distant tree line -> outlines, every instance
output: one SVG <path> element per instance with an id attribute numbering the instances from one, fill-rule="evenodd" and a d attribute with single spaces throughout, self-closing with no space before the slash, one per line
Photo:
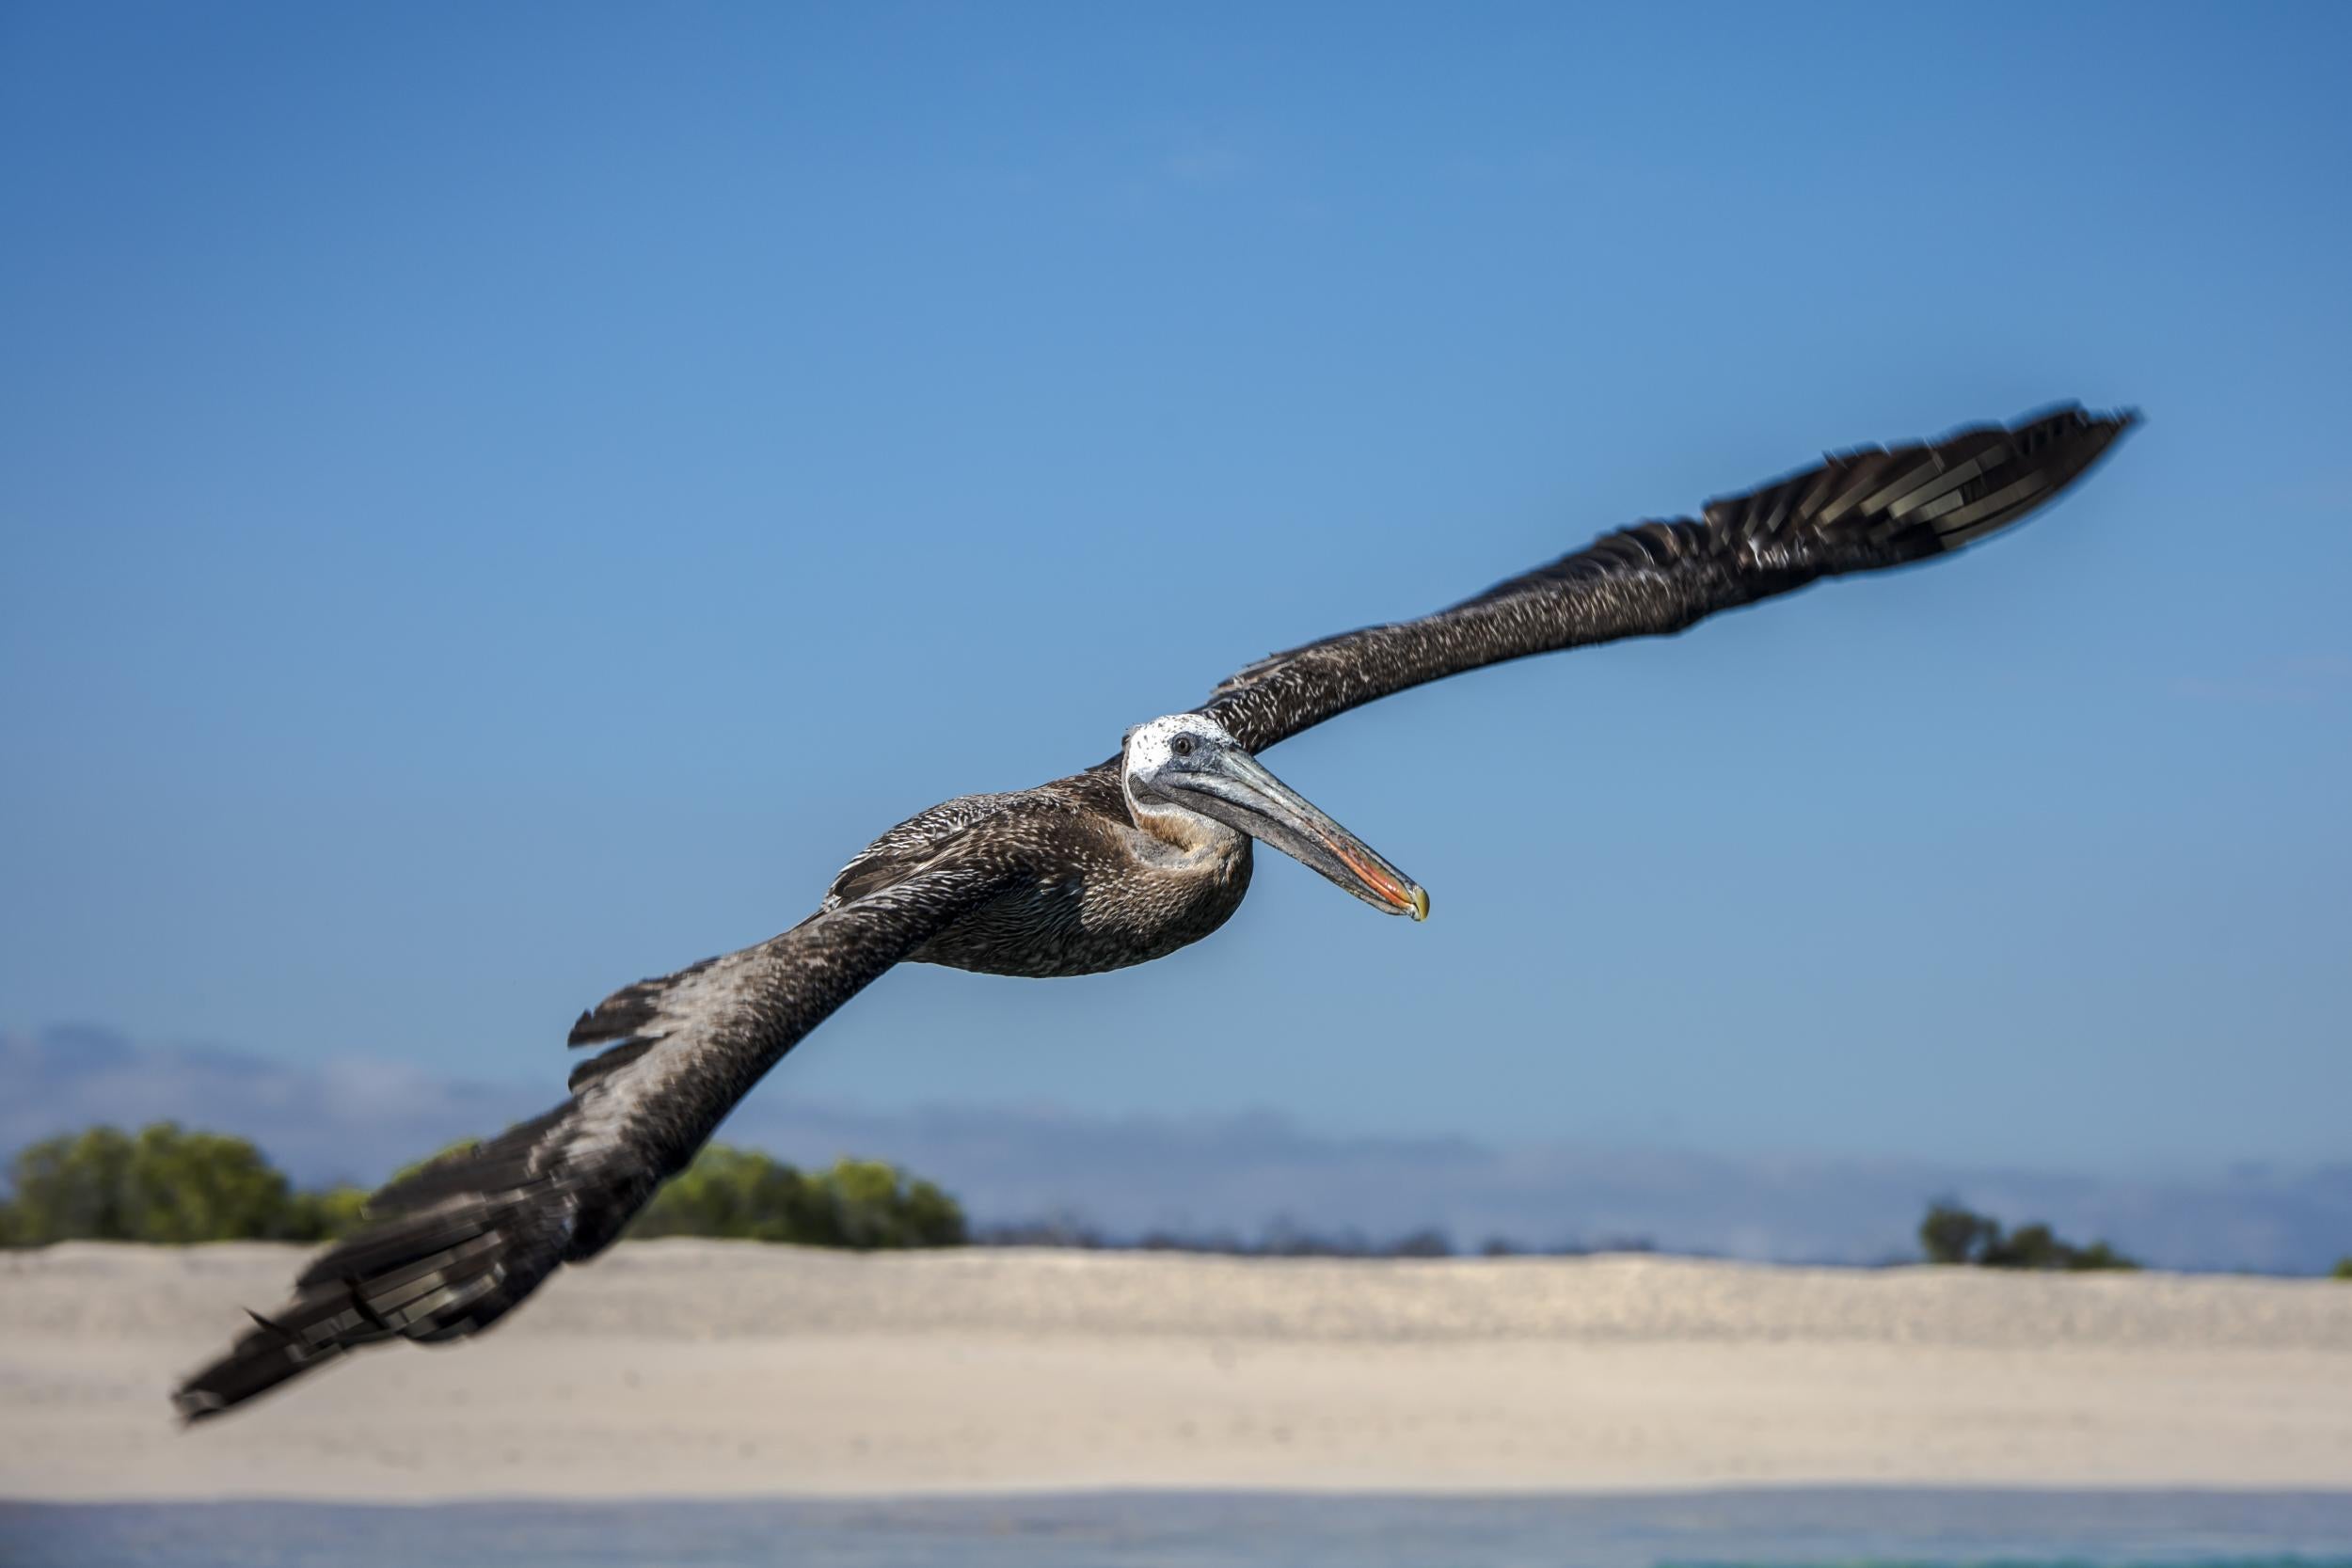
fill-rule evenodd
<path id="1" fill-rule="evenodd" d="M 1353 1228 L 1319 1232 L 1287 1219 L 1277 1219 L 1252 1238 L 1231 1230 L 1150 1229 L 1134 1238 L 1119 1237 L 1079 1220 L 1066 1218 L 979 1227 L 973 1239 L 981 1245 L 1052 1247 L 1089 1250 L 1140 1250 L 1263 1258 L 1433 1259 L 1465 1256 L 1443 1227 L 1422 1227 L 1378 1239 Z M 1485 1239 L 1469 1255 L 1486 1257 L 1581 1257 L 1606 1252 L 1655 1252 L 1657 1244 L 1646 1237 L 1611 1238 L 1593 1244 L 1572 1241 L 1534 1247 L 1497 1234 Z"/>
<path id="2" fill-rule="evenodd" d="M 807 1172 L 756 1151 L 714 1143 L 660 1191 L 626 1233 L 632 1238 L 688 1236 L 741 1239 L 864 1250 L 977 1244 L 1174 1251 L 1274 1258 L 1441 1258 L 1458 1255 L 1447 1231 L 1431 1226 L 1375 1240 L 1356 1229 L 1320 1231 L 1279 1219 L 1250 1239 L 1230 1231 L 1151 1230 L 1135 1239 L 1118 1238 L 1073 1219 L 973 1229 L 957 1201 L 935 1184 L 885 1163 L 841 1158 L 827 1169 Z M 347 1234 L 365 1222 L 366 1190 L 346 1185 L 299 1190 L 246 1139 L 159 1122 L 134 1133 L 102 1126 L 32 1144 L 15 1156 L 0 1209 L 0 1246 L 31 1246 L 80 1239 L 176 1243 L 250 1239 L 316 1243 Z M 1931 1204 L 1917 1231 L 1921 1249 L 1931 1262 L 2023 1270 L 2109 1270 L 2138 1266 L 2104 1241 L 2077 1246 L 2037 1222 L 2009 1231 L 2000 1221 L 1947 1200 Z M 1471 1250 L 1481 1256 L 1575 1256 L 1600 1251 L 1652 1251 L 1655 1243 L 1640 1237 L 1531 1247 L 1492 1236 Z M 2333 1277 L 2352 1281 L 2352 1256 L 2336 1264 Z M 459 1143 L 436 1159 L 472 1147 Z"/>
<path id="3" fill-rule="evenodd" d="M 864 1250 L 979 1244 L 1176 1251 L 1276 1258 L 1441 1258 L 1458 1255 L 1449 1232 L 1430 1226 L 1378 1239 L 1355 1229 L 1319 1230 L 1279 1218 L 1249 1239 L 1233 1232 L 1156 1229 L 1123 1239 L 1070 1220 L 972 1229 L 958 1201 L 935 1184 L 885 1163 L 842 1158 L 824 1170 L 805 1171 L 755 1150 L 713 1143 L 660 1191 L 625 1234 L 632 1239 L 680 1236 L 740 1239 Z M 300 1190 L 247 1139 L 159 1122 L 134 1133 L 103 1126 L 31 1144 L 11 1162 L 7 1197 L 0 1199 L 0 1246 L 33 1246 L 72 1239 L 181 1244 L 245 1239 L 315 1243 L 347 1235 L 366 1222 L 367 1189 L 349 1185 Z M 1482 1256 L 1576 1256 L 1597 1251 L 1652 1251 L 1655 1243 L 1639 1237 L 1530 1248 L 1497 1235 L 1473 1249 Z M 466 1139 L 431 1157 L 445 1159 L 474 1147 Z M 419 1170 L 429 1159 L 403 1167 L 394 1180 Z"/>
<path id="4" fill-rule="evenodd" d="M 963 1245 L 969 1238 L 966 1218 L 957 1201 L 930 1180 L 914 1178 L 888 1163 L 840 1158 L 828 1171 L 805 1172 L 756 1151 L 714 1143 L 705 1148 L 687 1170 L 665 1185 L 626 1233 L 632 1238 L 673 1236 L 718 1237 L 863 1250 Z"/>
<path id="5" fill-rule="evenodd" d="M 8 1197 L 0 1203 L 0 1245 L 32 1246 L 71 1239 L 177 1243 L 246 1240 L 318 1243 L 346 1234 L 365 1223 L 366 1192 L 353 1185 L 298 1191 L 248 1140 L 160 1122 L 133 1134 L 103 1126 L 30 1145 L 11 1164 Z M 662 1190 L 631 1226 L 628 1235 L 726 1237 L 857 1249 L 958 1245 L 968 1238 L 961 1207 L 937 1186 L 883 1163 L 843 1159 L 826 1171 L 805 1172 L 764 1155 L 714 1143 Z"/>
<path id="6" fill-rule="evenodd" d="M 2001 1222 L 1947 1200 L 1931 1203 L 1917 1231 L 1922 1251 L 1930 1263 L 2026 1270 L 2098 1271 L 2137 1269 L 2139 1265 L 2101 1240 L 2082 1247 L 2058 1238 L 2048 1225 L 2034 1222 L 2006 1232 Z"/>
<path id="7" fill-rule="evenodd" d="M 0 1207 L 0 1243 L 21 1246 L 80 1239 L 182 1243 L 246 1239 L 314 1243 L 343 1233 L 358 1219 L 364 1195 L 352 1188 L 298 1193 L 249 1141 L 162 1122 L 133 1134 L 104 1126 L 27 1146 L 11 1164 L 10 1196 Z"/>

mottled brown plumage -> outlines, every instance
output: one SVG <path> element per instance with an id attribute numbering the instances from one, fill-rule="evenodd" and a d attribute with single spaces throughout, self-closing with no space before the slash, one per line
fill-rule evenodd
<path id="1" fill-rule="evenodd" d="M 1030 790 L 951 800 L 889 830 L 843 868 L 816 914 L 770 942 L 619 990 L 577 1022 L 569 1043 L 600 1049 L 571 1076 L 572 1097 L 548 1114 L 393 1185 L 372 1200 L 373 1227 L 326 1252 L 297 1281 L 294 1299 L 183 1386 L 177 1403 L 190 1418 L 215 1414 L 352 1348 L 401 1337 L 430 1341 L 472 1334 L 501 1317 L 560 1265 L 596 1254 L 778 1059 L 857 990 L 903 959 L 1029 977 L 1092 973 L 1154 959 L 1213 932 L 1237 909 L 1249 882 L 1252 836 L 1275 845 L 1387 912 L 1426 914 L 1427 897 L 1402 874 L 1269 775 L 1251 754 L 1328 718 L 1399 689 L 1506 659 L 1625 637 L 1675 634 L 1707 616 L 1832 577 L 1903 565 L 1947 553 L 2023 518 L 2084 471 L 2134 420 L 2066 408 L 2009 427 L 1964 430 L 1935 444 L 1852 451 L 1751 493 L 1710 504 L 1700 518 L 1642 523 L 1421 620 L 1359 629 L 1268 657 L 1224 681 L 1200 709 L 1138 725 L 1117 758 Z"/>
<path id="2" fill-rule="evenodd" d="M 1097 973 L 1158 958 L 1213 932 L 1238 908 L 1251 877 L 1250 840 L 1239 832 L 1218 838 L 1216 852 L 1188 855 L 1138 827 L 1128 811 L 1115 762 L 1027 790 L 946 801 L 891 830 L 846 866 L 826 895 L 824 909 L 836 909 L 942 859 L 999 861 L 1022 869 L 1014 889 L 936 934 L 911 954 L 912 959 L 985 973 L 1046 978 Z"/>

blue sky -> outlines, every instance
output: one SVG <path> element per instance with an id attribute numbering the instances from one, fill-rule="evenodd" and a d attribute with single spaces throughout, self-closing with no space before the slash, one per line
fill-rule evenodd
<path id="1" fill-rule="evenodd" d="M 788 926 L 867 837 L 939 798 L 1055 777 L 1270 648 L 1439 605 L 1644 515 L 1674 515 L 1850 443 L 1926 434 L 2065 398 L 2143 406 L 2152 420 L 2074 498 L 2019 534 L 1932 570 L 1830 586 L 1660 641 L 1527 662 L 1395 698 L 1279 748 L 1270 764 L 1433 890 L 1429 925 L 1381 920 L 1279 857 L 1218 938 L 1141 971 L 1050 984 L 902 970 L 826 1025 L 761 1092 L 885 1114 L 941 1105 L 1184 1116 L 1274 1111 L 1312 1131 L 2142 1170 L 2341 1158 L 2352 1081 L 2352 411 L 2342 8 L 1857 10 L 1282 8 L 51 8 L 0 13 L 0 1027 L 76 1022 L 300 1064 L 358 1058 L 560 1091 L 567 1022 L 612 987 Z M 1232 1021 L 1206 1037 L 1188 1021 L 1205 992 Z"/>

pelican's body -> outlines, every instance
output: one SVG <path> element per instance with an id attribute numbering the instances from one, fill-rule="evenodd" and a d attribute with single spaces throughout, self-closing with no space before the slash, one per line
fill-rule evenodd
<path id="1" fill-rule="evenodd" d="M 1156 959 L 1216 931 L 1238 907 L 1249 885 L 1253 834 L 1279 846 L 1384 911 L 1426 918 L 1427 895 L 1359 840 L 1273 777 L 1215 717 L 1200 712 L 1165 717 L 1129 730 L 1119 758 L 1025 792 L 957 797 L 896 826 L 850 861 L 829 889 L 821 913 L 840 909 L 944 860 L 988 867 L 1004 878 L 995 895 L 951 921 L 908 954 L 908 959 L 986 973 L 1041 978 L 1097 973 Z"/>
<path id="2" fill-rule="evenodd" d="M 1161 958 L 1213 932 L 1239 907 L 1251 877 L 1248 837 L 1213 823 L 1190 844 L 1151 833 L 1126 815 L 1118 778 L 1090 770 L 1024 791 L 961 797 L 939 804 L 888 831 L 845 867 L 826 895 L 827 909 L 855 898 L 957 843 L 1002 855 L 1021 871 L 1019 883 L 930 938 L 909 956 L 912 959 L 982 973 L 1045 978 L 1099 973 Z"/>
<path id="3" fill-rule="evenodd" d="M 1386 694 L 1505 659 L 1627 637 L 1676 633 L 1708 615 L 1832 578 L 1900 566 L 1947 554 L 2023 519 L 2089 467 L 2133 421 L 2068 408 L 2009 427 L 1977 427 L 1931 445 L 1863 450 L 1706 508 L 1700 518 L 1639 524 L 1434 614 L 1327 638 L 1258 662 L 1219 685 L 1202 707 L 1135 726 L 1115 759 L 1029 790 L 952 799 L 887 831 L 843 868 L 814 915 L 768 942 L 619 990 L 575 1023 L 569 1043 L 597 1050 L 570 1074 L 571 1097 L 544 1116 L 398 1181 L 370 1201 L 373 1227 L 327 1251 L 297 1280 L 295 1298 L 180 1390 L 177 1402 L 191 1418 L 221 1412 L 350 1349 L 399 1337 L 432 1341 L 468 1336 L 496 1322 L 560 1266 L 598 1253 L 787 1051 L 857 991 L 902 960 L 1038 978 L 1095 973 L 1163 958 L 1222 927 L 1248 893 L 1254 839 L 1278 847 L 1383 912 L 1426 917 L 1426 893 L 1267 770 L 1255 755 L 1291 735 Z"/>
<path id="4" fill-rule="evenodd" d="M 1085 772 L 1023 792 L 957 798 L 901 824 L 850 864 L 826 896 L 834 904 L 881 855 L 896 859 L 905 832 L 927 846 L 936 834 L 962 832 L 1016 860 L 1024 874 L 1020 883 L 928 940 L 910 958 L 980 973 L 1046 978 L 1101 973 L 1159 958 L 1216 932 L 1240 906 L 1252 878 L 1251 842 L 1247 834 L 1208 820 L 1185 837 L 1163 836 L 1124 815 L 1117 780 Z"/>

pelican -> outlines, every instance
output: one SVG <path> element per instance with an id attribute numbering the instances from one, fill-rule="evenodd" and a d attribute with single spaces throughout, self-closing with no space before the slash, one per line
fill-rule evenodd
<path id="1" fill-rule="evenodd" d="M 1040 978 L 1097 973 L 1156 959 L 1216 931 L 1246 895 L 1256 841 L 1289 854 L 1380 912 L 1425 919 L 1430 899 L 1420 884 L 1273 774 L 1257 754 L 1321 721 L 1398 690 L 1508 659 L 1629 637 L 1676 634 L 1714 613 L 1794 591 L 1821 578 L 1893 568 L 1946 556 L 2024 519 L 2085 472 L 2137 420 L 2067 405 L 2008 425 L 1963 428 L 1934 443 L 1852 450 L 1752 492 L 1707 504 L 1699 518 L 1643 522 L 1421 619 L 1362 628 L 1271 656 L 1223 680 L 1200 707 L 1135 725 L 1113 758 L 1029 790 L 958 797 L 890 829 L 847 863 L 809 917 L 771 940 L 621 989 L 577 1020 L 568 1044 L 596 1052 L 571 1070 L 564 1102 L 488 1141 L 442 1157 L 372 1197 L 367 1228 L 324 1252 L 298 1276 L 291 1302 L 253 1324 L 174 1395 L 187 1418 L 215 1416 L 355 1349 L 390 1340 L 446 1341 L 478 1333 L 501 1319 L 560 1267 L 597 1256 L 787 1052 L 858 991 L 904 960 Z"/>

